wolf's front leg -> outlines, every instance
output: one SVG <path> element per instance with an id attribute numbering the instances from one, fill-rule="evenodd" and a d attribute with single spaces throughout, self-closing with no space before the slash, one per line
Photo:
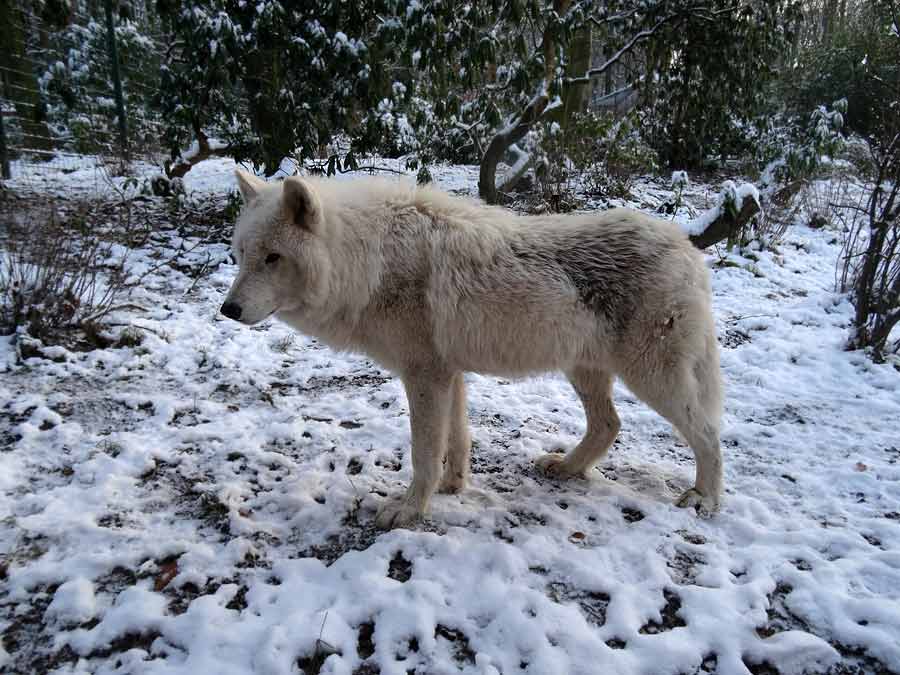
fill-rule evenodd
<path id="1" fill-rule="evenodd" d="M 442 474 L 442 465 L 448 438 L 448 421 L 450 412 L 452 376 L 423 373 L 404 377 L 410 412 L 412 448 L 413 478 L 405 496 L 391 500 L 382 505 L 376 516 L 376 523 L 380 528 L 405 527 L 413 525 L 426 513 L 430 499 L 436 490 Z"/>

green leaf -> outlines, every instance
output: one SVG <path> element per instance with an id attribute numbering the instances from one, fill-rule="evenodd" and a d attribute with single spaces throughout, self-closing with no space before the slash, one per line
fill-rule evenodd
<path id="1" fill-rule="evenodd" d="M 417 174 L 417 180 L 416 178 L 418 184 L 427 184 L 433 182 L 432 176 L 427 167 L 424 164 L 420 169 Z"/>

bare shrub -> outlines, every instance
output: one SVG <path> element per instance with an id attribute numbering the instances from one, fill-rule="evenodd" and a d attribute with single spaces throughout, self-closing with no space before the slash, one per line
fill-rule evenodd
<path id="1" fill-rule="evenodd" d="M 766 201 L 763 209 L 755 221 L 753 235 L 763 248 L 771 248 L 775 246 L 783 239 L 791 224 L 795 222 L 801 207 L 795 204 L 795 196 L 803 187 L 803 181 L 793 181 L 775 192 Z"/>
<path id="2" fill-rule="evenodd" d="M 882 360 L 886 352 L 897 352 L 900 347 L 900 338 L 889 344 L 892 331 L 900 321 L 900 133 L 896 133 L 886 146 L 872 145 L 873 164 L 876 168 L 875 179 L 861 197 L 844 204 L 838 212 L 846 230 L 839 272 L 839 287 L 852 293 L 855 309 L 854 323 L 855 334 L 849 344 L 849 348 L 871 348 L 876 360 Z"/>
<path id="3" fill-rule="evenodd" d="M 836 162 L 832 159 L 845 151 L 847 143 L 842 130 L 848 102 L 841 98 L 829 107 L 818 105 L 804 121 L 801 117 L 785 119 L 780 113 L 771 118 L 756 140 L 756 160 L 762 172 L 759 178 L 764 188 L 763 211 L 754 224 L 753 236 L 762 247 L 771 247 L 781 241 L 791 224 L 795 223 L 802 214 L 806 214 L 810 226 L 823 227 L 831 223 L 832 203 L 839 199 L 845 178 L 853 173 L 853 166 L 847 159 Z"/>
<path id="4" fill-rule="evenodd" d="M 580 190 L 589 195 L 622 198 L 628 198 L 635 179 L 638 175 L 655 172 L 658 168 L 658 159 L 654 150 L 640 137 L 632 118 L 618 119 L 607 113 L 587 112 L 574 115 L 566 129 L 554 122 L 547 127 L 542 144 L 543 152 L 536 165 L 535 174 L 544 199 L 554 211 L 570 210 L 577 206 L 576 193 Z"/>
<path id="5" fill-rule="evenodd" d="M 770 248 L 778 244 L 784 237 L 791 225 L 803 219 L 808 226 L 815 228 L 846 229 L 847 205 L 854 204 L 855 209 L 861 196 L 865 193 L 864 181 L 859 177 L 859 170 L 856 165 L 846 161 L 818 167 L 817 176 L 810 178 L 797 178 L 786 183 L 765 198 L 764 207 L 754 226 L 754 238 L 764 247 Z"/>
<path id="6" fill-rule="evenodd" d="M 860 184 L 856 177 L 856 169 L 846 161 L 841 163 L 828 165 L 825 171 L 815 178 L 805 181 L 800 192 L 800 206 L 807 219 L 807 225 L 816 228 L 838 228 L 841 224 L 835 220 L 841 204 L 852 202 Z"/>
<path id="7" fill-rule="evenodd" d="M 136 344 L 137 331 L 156 333 L 146 326 L 112 322 L 110 314 L 119 310 L 143 310 L 129 300 L 133 290 L 162 269 L 170 269 L 180 273 L 189 285 L 182 291 L 185 296 L 220 262 L 205 247 L 212 242 L 228 242 L 232 219 L 228 199 L 161 200 L 140 195 L 138 183 L 125 183 L 110 194 L 87 199 L 50 198 L 29 192 L 0 195 L 0 333 L 34 337 L 46 343 L 68 342 L 90 347 L 109 346 L 109 327 L 126 327 L 113 344 L 127 347 Z"/>
<path id="8" fill-rule="evenodd" d="M 109 239 L 108 234 L 101 231 L 87 204 L 62 209 L 53 201 L 36 204 L 30 202 L 15 209 L 5 209 L 3 250 L 0 259 L 0 328 L 5 334 L 21 331 L 41 340 L 69 327 L 92 330 L 101 319 L 121 305 L 129 290 L 123 248 Z"/>

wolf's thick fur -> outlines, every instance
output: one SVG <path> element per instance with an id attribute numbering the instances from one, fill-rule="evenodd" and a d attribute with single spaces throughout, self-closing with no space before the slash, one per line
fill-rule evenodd
<path id="1" fill-rule="evenodd" d="M 435 490 L 457 491 L 465 487 L 469 471 L 470 444 L 463 373 L 467 371 L 516 376 L 563 370 L 585 406 L 587 435 L 568 455 L 549 454 L 538 459 L 539 468 L 556 477 L 583 476 L 605 455 L 620 427 L 610 394 L 615 376 L 674 425 L 695 451 L 696 483 L 676 503 L 715 511 L 722 489 L 722 463 L 719 444 L 721 389 L 718 351 L 710 303 L 709 279 L 701 256 L 676 225 L 625 208 L 580 215 L 524 216 L 444 194 L 432 187 L 420 188 L 374 179 L 343 182 L 291 177 L 281 183 L 267 183 L 241 172 L 237 174 L 246 205 L 236 227 L 232 244 L 241 269 L 223 306 L 223 313 L 250 325 L 272 315 L 336 348 L 364 352 L 396 372 L 405 383 L 411 415 L 413 480 L 405 496 L 385 503 L 376 519 L 382 527 L 409 525 L 423 515 Z"/>

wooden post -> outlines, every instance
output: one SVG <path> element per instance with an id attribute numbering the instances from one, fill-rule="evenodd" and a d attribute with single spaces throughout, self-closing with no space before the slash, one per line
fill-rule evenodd
<path id="1" fill-rule="evenodd" d="M 5 132 L 3 118 L 3 110 L 4 106 L 2 98 L 0 100 L 0 177 L 7 180 L 11 178 L 11 171 Z"/>
<path id="2" fill-rule="evenodd" d="M 114 85 L 114 92 L 117 111 L 119 136 L 122 158 L 128 160 L 127 130 L 126 113 L 121 81 L 115 33 L 112 0 L 104 0 L 107 32 L 107 43 L 111 66 L 111 73 Z"/>

